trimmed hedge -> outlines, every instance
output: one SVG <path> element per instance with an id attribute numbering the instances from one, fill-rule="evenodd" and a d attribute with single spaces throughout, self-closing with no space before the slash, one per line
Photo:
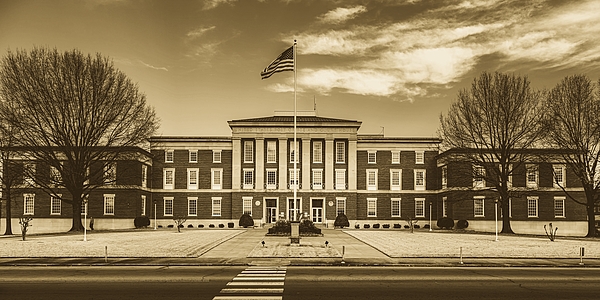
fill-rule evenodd
<path id="1" fill-rule="evenodd" d="M 467 220 L 459 220 L 456 224 L 457 229 L 463 229 L 468 228 L 469 223 L 468 222 Z"/>
<path id="2" fill-rule="evenodd" d="M 239 226 L 244 228 L 253 227 L 254 225 L 253 217 L 248 214 L 242 214 L 242 215 L 239 220 Z"/>
<path id="3" fill-rule="evenodd" d="M 150 219 L 146 216 L 139 216 L 134 219 L 134 224 L 135 228 L 142 228 L 146 227 L 150 225 Z"/>
<path id="4" fill-rule="evenodd" d="M 339 227 L 341 228 L 348 227 L 350 226 L 349 221 L 346 215 L 342 213 L 340 213 L 336 218 L 334 222 L 334 227 Z"/>
<path id="5" fill-rule="evenodd" d="M 437 220 L 437 225 L 439 228 L 446 229 L 452 229 L 454 226 L 454 220 L 451 218 L 447 217 L 443 217 Z"/>

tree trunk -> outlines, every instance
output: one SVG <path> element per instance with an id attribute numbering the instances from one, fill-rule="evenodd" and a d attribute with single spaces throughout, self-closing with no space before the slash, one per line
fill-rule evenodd
<path id="1" fill-rule="evenodd" d="M 588 226 L 588 231 L 586 237 L 595 237 L 596 235 L 595 218 L 594 205 L 592 204 L 593 205 L 588 205 L 586 206 L 587 210 Z"/>
<path id="2" fill-rule="evenodd" d="M 514 234 L 514 233 L 511 227 L 510 218 L 509 202 L 509 198 L 507 195 L 506 197 L 502 197 L 501 206 L 502 204 L 502 228 L 501 233 L 510 234 Z"/>
<path id="3" fill-rule="evenodd" d="M 5 193 L 7 197 L 6 204 L 6 227 L 4 235 L 13 235 L 12 228 L 12 207 L 11 203 L 12 203 L 11 197 L 11 193 L 9 189 L 5 189 Z"/>
<path id="4" fill-rule="evenodd" d="M 82 201 L 81 196 L 76 196 L 74 195 L 78 195 L 74 193 L 73 197 L 72 212 L 73 213 L 72 220 L 72 226 L 70 230 L 69 229 L 70 232 L 77 231 L 75 232 L 83 231 L 84 229 L 82 222 L 81 213 L 81 205 Z M 78 194 L 81 195 L 81 193 Z"/>

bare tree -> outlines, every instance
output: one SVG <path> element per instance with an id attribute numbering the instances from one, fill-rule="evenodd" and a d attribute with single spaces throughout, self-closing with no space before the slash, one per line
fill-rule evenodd
<path id="1" fill-rule="evenodd" d="M 2 197 L 6 204 L 5 205 L 6 209 L 5 216 L 6 226 L 4 235 L 12 235 L 12 216 L 14 197 L 14 190 L 22 181 L 22 174 L 19 163 L 13 159 L 18 154 L 11 148 L 15 145 L 16 133 L 15 128 L 9 124 L 0 123 L 0 183 L 2 191 Z"/>
<path id="2" fill-rule="evenodd" d="M 509 212 L 509 204 L 511 184 L 510 177 L 527 160 L 527 151 L 522 150 L 534 147 L 540 138 L 539 123 L 541 93 L 533 90 L 527 77 L 498 73 L 492 74 L 485 72 L 473 81 L 470 91 L 465 89 L 459 92 L 456 101 L 452 103 L 446 116 L 440 115 L 441 126 L 439 132 L 440 136 L 443 140 L 442 146 L 448 149 L 457 149 L 465 161 L 470 162 L 475 168 L 470 171 L 476 180 L 479 177 L 485 178 L 486 186 L 479 189 L 487 189 L 498 194 L 501 207 L 505 212 Z M 502 233 L 513 233 L 508 213 L 504 213 L 502 219 Z"/>
<path id="3" fill-rule="evenodd" d="M 158 121 L 153 108 L 147 106 L 145 97 L 124 73 L 116 69 L 111 61 L 98 54 L 94 56 L 84 54 L 77 50 L 60 53 L 55 49 L 36 48 L 29 52 L 22 50 L 8 53 L 1 62 L 0 69 L 0 121 L 17 127 L 18 149 L 32 161 L 50 168 L 52 181 L 35 175 L 36 185 L 52 196 L 72 205 L 72 231 L 84 230 L 81 221 L 81 203 L 92 191 L 105 183 L 94 179 L 106 177 L 106 172 L 111 172 L 110 167 L 115 161 L 131 153 L 135 147 L 143 146 L 158 127 Z M 90 168 L 97 163 L 104 164 L 99 168 Z M 64 188 L 68 193 L 60 194 Z"/>
<path id="4" fill-rule="evenodd" d="M 562 158 L 568 169 L 572 170 L 581 183 L 585 193 L 585 200 L 575 197 L 572 192 L 566 189 L 564 185 L 555 178 L 555 184 L 561 187 L 569 198 L 575 202 L 586 207 L 588 222 L 587 238 L 595 236 L 595 216 L 594 207 L 600 200 L 600 90 L 586 75 L 574 75 L 566 77 L 560 82 L 548 93 L 544 103 L 545 116 L 542 127 L 545 133 L 545 140 L 548 146 L 569 150 L 561 154 Z"/>

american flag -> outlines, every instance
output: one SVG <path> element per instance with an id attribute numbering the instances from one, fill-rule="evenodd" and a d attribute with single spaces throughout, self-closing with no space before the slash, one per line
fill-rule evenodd
<path id="1" fill-rule="evenodd" d="M 275 73 L 285 71 L 294 71 L 294 47 L 292 46 L 286 50 L 281 54 L 264 69 L 261 73 L 261 78 L 264 79 L 268 78 Z"/>

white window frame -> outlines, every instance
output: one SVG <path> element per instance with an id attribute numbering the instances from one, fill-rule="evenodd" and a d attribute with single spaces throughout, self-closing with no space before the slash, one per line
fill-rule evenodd
<path id="1" fill-rule="evenodd" d="M 342 213 L 345 215 L 346 215 L 346 197 L 336 197 L 336 216 Z"/>
<path id="2" fill-rule="evenodd" d="M 277 169 L 266 169 L 266 188 L 269 189 L 277 189 Z M 269 173 L 272 173 L 273 175 L 273 181 L 271 182 L 269 177 Z"/>
<path id="3" fill-rule="evenodd" d="M 144 216 L 146 215 L 147 196 L 145 195 L 141 195 L 141 215 Z"/>
<path id="4" fill-rule="evenodd" d="M 211 168 L 211 189 L 214 190 L 221 190 L 223 187 L 223 169 L 221 168 Z M 219 176 L 215 176 L 215 175 L 218 171 Z"/>
<path id="5" fill-rule="evenodd" d="M 254 169 L 250 168 L 244 168 L 242 173 L 243 177 L 242 176 L 243 184 L 242 188 L 245 189 L 253 189 L 254 187 Z"/>
<path id="6" fill-rule="evenodd" d="M 252 215 L 252 205 L 253 197 L 242 197 L 242 208 L 243 208 L 242 212 L 243 214 L 248 213 L 251 217 Z"/>
<path id="7" fill-rule="evenodd" d="M 24 194 L 23 195 L 23 215 L 34 215 L 35 211 L 35 194 L 33 193 L 26 193 Z"/>
<path id="8" fill-rule="evenodd" d="M 370 164 L 376 164 L 377 162 L 377 151 L 371 150 L 369 151 L 367 151 L 367 163 Z"/>
<path id="9" fill-rule="evenodd" d="M 391 151 L 391 163 L 394 164 L 400 164 L 401 159 L 400 156 L 400 151 Z"/>
<path id="10" fill-rule="evenodd" d="M 474 197 L 473 198 L 473 209 L 474 217 L 485 217 L 485 197 L 483 196 L 476 196 Z"/>
<path id="11" fill-rule="evenodd" d="M 104 215 L 111 215 L 111 216 L 115 214 L 115 194 L 105 194 L 103 195 L 104 203 Z"/>
<path id="12" fill-rule="evenodd" d="M 174 189 L 175 183 L 175 168 L 164 168 L 163 171 L 163 189 Z M 168 179 L 168 175 L 170 171 L 171 177 L 170 184 L 167 179 Z"/>
<path id="13" fill-rule="evenodd" d="M 335 169 L 335 189 L 338 190 L 345 190 L 346 188 L 346 169 Z M 339 180 L 342 179 L 342 175 L 343 176 L 343 180 Z"/>
<path id="14" fill-rule="evenodd" d="M 367 216 L 368 218 L 373 217 L 377 217 L 377 198 L 367 198 Z"/>
<path id="15" fill-rule="evenodd" d="M 566 184 L 566 167 L 563 163 L 558 165 L 553 165 L 553 187 L 556 188 L 564 188 L 566 187 L 565 182 Z M 560 181 L 557 181 L 557 170 L 560 170 L 561 177 L 562 177 Z"/>
<path id="16" fill-rule="evenodd" d="M 267 140 L 267 157 L 266 162 L 269 163 L 277 163 L 277 143 L 278 142 L 269 140 L 268 142 Z"/>
<path id="17" fill-rule="evenodd" d="M 50 215 L 61 215 L 62 211 L 62 203 L 61 199 L 53 196 L 50 196 Z M 62 197 L 62 195 L 60 194 L 56 196 Z M 57 210 L 54 209 L 57 208 Z"/>
<path id="18" fill-rule="evenodd" d="M 50 183 L 54 185 L 59 185 L 61 184 L 63 180 L 58 168 L 54 167 L 55 166 L 50 166 Z M 62 165 L 62 162 L 59 163 Z"/>
<path id="19" fill-rule="evenodd" d="M 448 174 L 448 170 L 447 165 L 443 165 L 441 169 L 441 184 L 443 189 L 447 188 L 448 184 L 447 185 Z"/>
<path id="20" fill-rule="evenodd" d="M 148 187 L 147 186 L 147 182 L 148 166 L 144 164 L 142 166 L 142 179 L 141 186 L 144 188 Z"/>
<path id="21" fill-rule="evenodd" d="M 424 151 L 415 151 L 415 164 L 424 164 Z"/>
<path id="22" fill-rule="evenodd" d="M 566 197 L 562 196 L 555 196 L 554 199 L 554 217 L 557 218 L 566 218 L 565 205 L 565 203 Z M 560 202 L 560 205 L 556 205 L 559 204 Z"/>
<path id="23" fill-rule="evenodd" d="M 35 182 L 33 178 L 31 178 L 36 176 L 36 165 L 35 163 L 30 161 L 31 162 L 25 162 L 23 165 L 24 170 L 23 174 L 24 184 L 26 184 L 30 186 L 34 186 Z"/>
<path id="24" fill-rule="evenodd" d="M 173 216 L 174 198 L 175 197 L 164 197 L 163 200 L 164 205 L 163 206 L 163 216 Z"/>
<path id="25" fill-rule="evenodd" d="M 187 210 L 188 216 L 197 216 L 198 214 L 198 197 L 187 197 L 188 202 L 188 206 Z"/>
<path id="26" fill-rule="evenodd" d="M 117 176 L 117 163 L 115 162 L 108 162 L 104 165 L 103 170 L 103 181 L 104 185 L 114 185 L 116 184 Z"/>
<path id="27" fill-rule="evenodd" d="M 221 163 L 222 161 L 222 150 L 212 150 L 212 162 L 215 163 Z"/>
<path id="28" fill-rule="evenodd" d="M 195 190 L 198 189 L 199 183 L 199 168 L 188 168 L 187 171 L 187 188 L 191 190 Z M 192 173 L 193 174 L 195 174 L 195 181 L 193 181 Z"/>
<path id="29" fill-rule="evenodd" d="M 335 154 L 335 160 L 336 164 L 345 164 L 345 147 L 346 143 L 343 141 L 336 141 L 335 144 L 336 151 Z"/>
<path id="30" fill-rule="evenodd" d="M 198 163 L 198 150 L 188 150 L 189 152 L 189 163 Z"/>
<path id="31" fill-rule="evenodd" d="M 211 204 L 212 202 L 211 209 L 211 215 L 214 217 L 220 217 L 222 213 L 222 209 L 221 211 L 222 205 L 222 197 L 211 197 Z"/>
<path id="32" fill-rule="evenodd" d="M 378 169 L 367 169 L 366 172 L 366 184 L 367 190 L 378 190 Z M 371 181 L 371 178 L 373 182 L 369 182 Z"/>
<path id="33" fill-rule="evenodd" d="M 414 189 L 417 190 L 426 190 L 426 170 L 424 169 L 415 169 L 414 172 Z M 420 172 L 424 173 L 423 174 L 423 183 L 422 185 L 416 184 L 418 183 L 417 180 L 418 180 L 417 175 Z"/>
<path id="34" fill-rule="evenodd" d="M 317 164 L 323 163 L 323 145 L 322 141 L 313 141 L 313 163 L 319 163 Z"/>
<path id="35" fill-rule="evenodd" d="M 293 189 L 295 185 L 298 189 L 299 187 L 299 183 L 300 169 L 297 169 L 295 170 L 296 178 L 294 178 L 294 169 L 292 168 L 293 169 L 289 169 L 289 188 L 292 189 Z"/>
<path id="36" fill-rule="evenodd" d="M 400 169 L 390 169 L 390 190 L 401 190 L 402 182 L 402 170 Z M 394 177 L 397 172 L 398 182 L 397 184 L 394 184 Z"/>
<path id="37" fill-rule="evenodd" d="M 401 198 L 391 198 L 391 210 L 390 208 L 392 218 L 400 218 L 401 216 Z M 397 212 L 396 210 L 394 206 L 395 206 L 395 203 L 397 203 Z"/>
<path id="38" fill-rule="evenodd" d="M 243 162 L 246 163 L 252 163 L 254 162 L 253 157 L 254 159 L 254 144 L 252 140 L 246 140 L 245 142 L 244 140 Z"/>
<path id="39" fill-rule="evenodd" d="M 424 198 L 415 198 L 415 218 L 424 218 L 426 214 L 425 201 L 427 200 Z"/>
<path id="40" fill-rule="evenodd" d="M 473 187 L 476 188 L 485 188 L 486 186 L 485 175 L 486 177 L 486 171 L 484 167 L 480 165 L 473 165 Z"/>
<path id="41" fill-rule="evenodd" d="M 323 189 L 323 169 L 312 169 L 312 189 L 314 190 L 318 190 Z"/>
<path id="42" fill-rule="evenodd" d="M 532 164 L 527 164 L 526 167 L 526 187 L 529 188 L 537 188 L 539 185 L 539 179 L 538 168 L 536 165 Z M 535 181 L 530 181 L 530 175 L 534 175 L 535 177 Z"/>
<path id="43" fill-rule="evenodd" d="M 174 150 L 165 150 L 165 163 L 173 163 L 174 161 Z"/>
<path id="44" fill-rule="evenodd" d="M 528 196 L 527 199 L 527 214 L 528 218 L 538 218 L 539 214 L 539 197 L 537 196 Z M 531 213 L 535 212 L 534 213 L 534 214 Z"/>
<path id="45" fill-rule="evenodd" d="M 443 217 L 447 217 L 448 215 L 448 201 L 447 197 L 443 197 L 442 200 L 442 215 Z"/>
<path id="46" fill-rule="evenodd" d="M 290 163 L 294 163 L 294 158 L 296 161 L 296 163 L 299 163 L 299 155 L 296 155 L 297 152 L 299 152 L 299 148 L 300 140 L 298 139 L 296 139 L 296 143 L 294 145 L 294 141 L 292 140 L 289 141 L 289 145 L 290 153 L 289 161 Z"/>

